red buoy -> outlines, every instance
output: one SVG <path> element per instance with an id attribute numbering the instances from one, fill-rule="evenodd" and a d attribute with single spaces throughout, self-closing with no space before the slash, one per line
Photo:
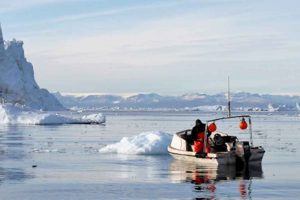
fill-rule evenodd
<path id="1" fill-rule="evenodd" d="M 248 125 L 244 118 L 243 117 L 239 125 L 240 129 L 245 130 L 243 129 L 247 129 Z"/>
<path id="2" fill-rule="evenodd" d="M 208 130 L 208 131 L 212 133 L 213 132 L 217 130 L 217 127 L 215 123 L 214 122 L 210 124 L 209 123 Z"/>

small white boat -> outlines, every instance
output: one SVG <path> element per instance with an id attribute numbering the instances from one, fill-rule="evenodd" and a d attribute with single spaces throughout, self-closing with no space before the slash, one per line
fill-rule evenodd
<path id="1" fill-rule="evenodd" d="M 185 130 L 174 134 L 171 144 L 168 147 L 168 152 L 176 159 L 191 161 L 196 162 L 201 165 L 232 165 L 236 164 L 238 168 L 239 167 L 248 165 L 253 164 L 261 164 L 265 151 L 261 146 L 253 146 L 252 130 L 251 117 L 248 115 L 240 115 L 238 116 L 233 116 L 221 118 L 214 119 L 206 121 L 205 135 L 204 146 L 202 152 L 198 153 L 194 151 L 194 146 L 188 143 L 188 138 L 191 134 L 191 130 Z M 209 134 L 209 125 L 218 121 L 224 120 L 235 119 L 242 119 L 241 123 L 245 123 L 243 129 L 248 128 L 249 130 L 250 137 L 249 141 L 240 141 L 237 137 L 215 130 Z M 207 152 L 207 148 L 204 148 L 208 145 L 210 145 L 210 152 Z M 248 123 L 244 120 L 248 118 Z"/>

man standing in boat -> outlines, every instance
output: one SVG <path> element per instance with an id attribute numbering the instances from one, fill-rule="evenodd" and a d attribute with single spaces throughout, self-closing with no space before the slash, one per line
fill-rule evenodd
<path id="1" fill-rule="evenodd" d="M 206 124 L 202 123 L 203 122 L 199 119 L 197 119 L 191 133 L 191 138 L 192 142 L 190 142 L 194 144 L 194 151 L 197 153 L 203 153 L 204 148 L 205 132 L 204 134 L 205 130 Z M 208 153 L 210 149 L 210 148 L 208 143 L 207 142 L 206 149 Z"/>
<path id="2" fill-rule="evenodd" d="M 198 118 L 195 122 L 195 125 L 192 130 L 191 134 L 191 138 L 192 142 L 196 141 L 198 138 L 198 133 L 199 133 L 203 132 L 204 134 L 205 128 L 206 125 L 202 123 L 203 122 L 199 119 Z"/>

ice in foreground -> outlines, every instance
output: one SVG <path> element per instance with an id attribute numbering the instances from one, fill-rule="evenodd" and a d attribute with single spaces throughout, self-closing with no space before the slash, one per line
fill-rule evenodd
<path id="1" fill-rule="evenodd" d="M 40 125 L 48 125 L 71 124 L 100 124 L 105 123 L 106 120 L 104 115 L 100 113 L 81 116 L 76 117 L 74 116 L 70 116 L 52 113 L 43 112 L 31 110 L 23 106 L 8 104 L 4 105 L 0 104 L 0 124 L 17 124 Z"/>
<path id="2" fill-rule="evenodd" d="M 167 146 L 170 144 L 172 137 L 170 134 L 164 132 L 158 131 L 154 131 L 152 132 L 147 132 L 141 133 L 135 136 L 122 138 L 121 141 L 113 144 L 108 145 L 100 149 L 99 150 L 100 153 L 108 153 L 129 154 L 140 154 L 144 155 L 163 154 L 167 154 Z"/>

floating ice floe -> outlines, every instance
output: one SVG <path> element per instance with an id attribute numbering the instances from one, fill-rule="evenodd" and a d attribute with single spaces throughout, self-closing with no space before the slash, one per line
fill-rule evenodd
<path id="1" fill-rule="evenodd" d="M 108 145 L 100 149 L 99 150 L 100 153 L 107 153 L 128 154 L 137 154 L 146 155 L 163 154 L 167 154 L 167 146 L 170 144 L 172 137 L 170 134 L 163 132 L 159 131 L 156 131 L 152 132 L 147 132 L 141 133 L 135 136 L 129 137 L 125 137 L 120 140 L 120 142 Z"/>
<path id="2" fill-rule="evenodd" d="M 100 113 L 81 116 L 76 117 L 74 116 L 65 116 L 61 114 L 43 112 L 31 110 L 27 108 L 20 106 L 9 104 L 2 105 L 0 107 L 0 124 L 17 124 L 40 125 L 48 125 L 71 124 L 100 124 L 105 123 L 106 120 L 104 115 Z"/>
<path id="3" fill-rule="evenodd" d="M 51 149 L 39 148 L 35 148 L 31 151 L 34 153 L 66 153 L 66 149 Z"/>

